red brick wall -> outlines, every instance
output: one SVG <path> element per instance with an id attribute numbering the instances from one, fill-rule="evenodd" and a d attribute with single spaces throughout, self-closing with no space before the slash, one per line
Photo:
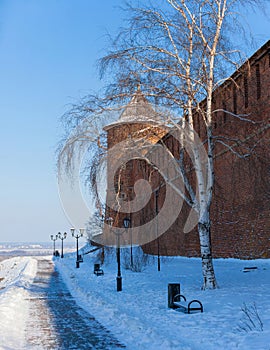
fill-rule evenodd
<path id="1" fill-rule="evenodd" d="M 247 63 L 232 76 L 232 80 L 226 82 L 214 92 L 214 110 L 220 110 L 213 114 L 213 130 L 214 136 L 222 135 L 229 139 L 228 143 L 239 153 L 246 154 L 253 147 L 253 153 L 244 159 L 239 158 L 221 144 L 217 144 L 215 150 L 215 172 L 216 176 L 211 214 L 212 225 L 211 230 L 213 257 L 260 258 L 270 258 L 270 167 L 269 163 L 270 145 L 269 117 L 270 113 L 270 41 L 265 46 L 255 53 Z M 180 215 L 171 228 L 159 238 L 160 255 L 200 256 L 200 249 L 198 235 L 196 229 L 189 233 L 184 233 L 183 228 L 190 209 L 185 203 Z M 127 200 L 133 199 L 132 184 L 140 178 L 149 179 L 151 169 L 141 161 L 133 161 L 124 173 L 123 182 L 123 190 L 128 193 Z M 108 130 L 108 143 L 110 147 L 126 138 L 132 133 L 145 126 L 138 124 L 131 125 L 119 125 Z M 149 203 L 141 212 L 132 214 L 132 226 L 138 226 L 154 217 L 155 211 L 154 193 Z M 157 254 L 157 239 L 143 246 L 144 251 L 151 254 Z M 159 174 L 154 172 L 151 177 L 153 191 L 157 188 L 161 179 Z M 249 119 L 257 123 L 244 122 L 220 109 L 225 109 L 230 112 L 240 114 L 242 118 Z M 159 194 L 158 204 L 161 208 L 165 195 L 165 187 L 161 187 Z M 204 129 L 197 119 L 196 127 L 199 134 L 203 140 Z M 168 139 L 166 143 L 175 146 L 174 154 L 178 147 Z M 236 146 L 236 140 L 241 142 Z"/>

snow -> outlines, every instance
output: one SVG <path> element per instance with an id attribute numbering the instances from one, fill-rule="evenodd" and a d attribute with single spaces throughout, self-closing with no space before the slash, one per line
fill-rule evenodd
<path id="1" fill-rule="evenodd" d="M 218 349 L 265 350 L 270 350 L 270 301 L 269 297 L 270 283 L 270 260 L 243 261 L 234 259 L 218 259 L 214 261 L 219 288 L 211 291 L 201 291 L 201 259 L 177 257 L 162 258 L 161 271 L 158 273 L 156 261 L 147 266 L 143 272 L 133 272 L 122 268 L 123 284 L 123 292 L 116 292 L 116 278 L 117 268 L 115 256 L 110 257 L 109 262 L 103 266 L 104 276 L 97 276 L 93 274 L 93 266 L 97 259 L 95 255 L 84 255 L 84 261 L 78 270 L 75 266 L 75 255 L 71 254 L 62 259 L 57 259 L 55 263 L 76 300 L 78 304 L 84 308 L 100 322 L 114 333 L 116 337 L 130 349 L 203 349 L 214 350 Z M 198 299 L 204 304 L 204 313 L 184 314 L 168 308 L 167 303 L 167 293 L 168 283 L 181 283 L 181 294 L 185 295 L 188 301 Z M 259 317 L 254 316 L 250 331 L 243 331 L 245 319 L 242 309 L 245 304 L 252 311 L 255 304 Z M 259 269 L 244 273 L 244 268 L 254 266 Z M 259 318 L 263 321 L 263 330 L 260 329 Z"/>
<path id="2" fill-rule="evenodd" d="M 0 256 L 27 256 L 31 255 L 34 256 L 38 256 L 51 255 L 53 246 L 53 242 L 52 241 L 48 242 L 39 243 L 29 242 L 0 242 Z M 64 251 L 67 252 L 74 251 L 75 241 L 71 242 L 64 241 Z M 61 251 L 61 244 L 60 240 L 56 240 L 56 250 Z"/>
<path id="3" fill-rule="evenodd" d="M 33 280 L 36 273 L 37 262 L 34 258 L 26 257 L 15 257 L 13 258 L 4 260 L 0 264 L 0 349 L 23 349 L 25 341 L 25 335 L 24 331 L 26 322 L 28 316 L 29 302 L 27 299 L 28 293 L 27 289 Z"/>
<path id="4" fill-rule="evenodd" d="M 97 252 L 84 255 L 84 262 L 80 264 L 80 269 L 76 268 L 76 252 L 65 254 L 65 258 L 55 258 L 54 263 L 78 304 L 92 315 L 115 335 L 115 337 L 129 349 L 136 350 L 169 349 L 194 350 L 234 349 L 241 350 L 270 350 L 270 300 L 269 296 L 270 284 L 270 260 L 257 260 L 215 259 L 214 263 L 219 289 L 210 291 L 202 291 L 201 260 L 196 258 L 170 257 L 161 259 L 161 271 L 157 272 L 157 261 L 152 259 L 142 272 L 133 272 L 122 267 L 123 289 L 120 293 L 116 291 L 116 279 L 117 267 L 115 254 L 110 254 L 102 268 L 105 274 L 97 277 L 93 272 L 94 263 L 98 262 Z M 29 316 L 29 288 L 36 274 L 38 257 L 30 256 L 20 256 L 0 261 L 0 350 L 26 349 L 25 326 Z M 167 295 L 168 283 L 181 283 L 181 292 L 189 301 L 196 299 L 200 300 L 205 308 L 203 313 L 186 314 L 167 308 Z M 243 310 L 245 304 L 250 313 L 257 309 L 258 316 L 252 316 L 253 325 L 246 319 Z M 244 272 L 246 267 L 258 267 L 248 272 Z M 123 250 L 121 256 L 124 264 Z M 262 322 L 263 330 L 258 321 Z"/>

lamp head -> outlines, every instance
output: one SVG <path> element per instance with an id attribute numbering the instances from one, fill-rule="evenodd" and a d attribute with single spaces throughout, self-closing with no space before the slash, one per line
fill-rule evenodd
<path id="1" fill-rule="evenodd" d="M 124 226 L 125 229 L 126 227 L 126 229 L 130 227 L 130 222 L 131 222 L 129 218 L 124 218 L 123 222 Z"/>
<path id="2" fill-rule="evenodd" d="M 109 226 L 112 226 L 113 224 L 113 218 L 112 217 L 108 217 L 106 220 Z"/>
<path id="3" fill-rule="evenodd" d="M 84 233 L 85 229 L 84 228 L 80 228 L 79 230 L 80 232 L 80 236 L 82 237 Z"/>

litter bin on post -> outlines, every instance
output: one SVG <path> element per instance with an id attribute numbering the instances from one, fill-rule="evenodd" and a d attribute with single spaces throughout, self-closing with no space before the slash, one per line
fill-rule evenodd
<path id="1" fill-rule="evenodd" d="M 168 308 L 175 308 L 174 303 L 172 302 L 177 301 L 173 298 L 178 294 L 180 294 L 180 284 L 178 283 L 172 283 L 168 284 Z"/>

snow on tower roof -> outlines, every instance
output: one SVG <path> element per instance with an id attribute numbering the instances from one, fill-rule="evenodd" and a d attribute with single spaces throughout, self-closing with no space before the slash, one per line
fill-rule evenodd
<path id="1" fill-rule="evenodd" d="M 116 125 L 126 123 L 136 123 L 159 124 L 163 123 L 160 116 L 153 108 L 138 86 L 138 89 L 133 96 L 130 102 L 126 106 L 120 116 L 118 120 L 106 126 L 105 126 L 104 130 L 107 130 Z"/>

